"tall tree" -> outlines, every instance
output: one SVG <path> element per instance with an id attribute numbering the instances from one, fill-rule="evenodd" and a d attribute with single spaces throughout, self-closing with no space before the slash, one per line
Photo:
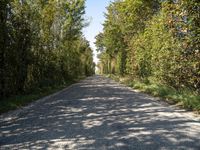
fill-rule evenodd
<path id="1" fill-rule="evenodd" d="M 200 4 L 199 0 L 167 0 L 163 1 L 159 0 L 116 0 L 107 8 L 106 19 L 104 23 L 104 30 L 96 38 L 96 48 L 102 52 L 99 54 L 100 62 L 99 66 L 103 73 L 112 73 L 112 67 L 107 67 L 107 63 L 114 59 L 114 68 L 118 68 L 116 73 L 120 75 L 126 74 L 144 81 L 152 80 L 159 83 L 166 84 L 178 89 L 183 88 L 190 88 L 195 91 L 199 91 L 200 83 L 200 63 L 199 38 L 200 20 L 199 16 Z"/>
<path id="2" fill-rule="evenodd" d="M 92 55 L 92 51 L 88 43 L 84 38 L 82 34 L 82 30 L 86 23 L 84 19 L 85 7 L 85 0 L 59 0 L 61 1 L 53 0 L 28 0 L 24 1 L 14 0 L 11 1 L 7 0 L 0 1 L 0 32 L 2 36 L 0 37 L 1 61 L 0 71 L 1 75 L 1 97 L 8 96 L 14 94 L 18 94 L 29 91 L 32 89 L 41 88 L 47 86 L 53 86 L 67 82 L 81 76 L 94 74 L 94 67 Z"/>

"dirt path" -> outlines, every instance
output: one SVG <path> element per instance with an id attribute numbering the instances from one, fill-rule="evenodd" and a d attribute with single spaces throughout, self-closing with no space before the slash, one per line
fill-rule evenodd
<path id="1" fill-rule="evenodd" d="M 16 117 L 13 119 L 7 119 L 6 116 L 1 116 L 0 123 L 0 150 L 9 149 L 66 149 L 105 150 L 110 149 L 133 150 L 158 150 L 172 149 L 199 150 L 200 148 L 200 121 L 188 113 L 168 106 L 157 101 L 153 98 L 144 94 L 135 92 L 130 89 L 115 82 L 110 79 L 99 76 L 93 76 L 55 95 L 40 101 L 24 109 L 18 115 L 12 114 Z"/>

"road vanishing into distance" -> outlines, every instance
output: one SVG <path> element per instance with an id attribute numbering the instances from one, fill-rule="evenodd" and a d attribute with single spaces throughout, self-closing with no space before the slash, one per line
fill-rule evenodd
<path id="1" fill-rule="evenodd" d="M 54 150 L 59 149 L 92 150 L 200 150 L 200 120 L 191 113 L 174 107 L 161 102 L 150 96 L 140 93 L 113 81 L 111 79 L 100 76 L 92 76 L 57 93 L 33 103 L 25 108 L 9 113 L 1 115 L 0 120 L 0 150 L 15 149 L 50 149 Z"/>

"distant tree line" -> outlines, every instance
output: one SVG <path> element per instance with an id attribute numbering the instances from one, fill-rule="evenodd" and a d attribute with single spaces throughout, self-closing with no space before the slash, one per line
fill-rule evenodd
<path id="1" fill-rule="evenodd" d="M 0 98 L 25 92 L 35 88 L 41 88 L 47 86 L 55 86 L 76 78 L 80 76 L 87 76 L 93 74 L 94 72 L 93 54 L 88 42 L 82 35 L 82 29 L 88 23 L 84 20 L 85 6 L 85 0 L 1 0 L 0 3 Z"/>
<path id="2" fill-rule="evenodd" d="M 104 23 L 104 30 L 96 36 L 96 45 L 100 53 L 99 56 L 100 62 L 98 65 L 99 69 L 102 74 L 107 74 L 128 75 L 134 78 L 147 82 L 150 80 L 168 85 L 178 89 L 183 88 L 188 88 L 200 92 L 200 0 L 116 0 L 107 7 L 106 20 Z"/>

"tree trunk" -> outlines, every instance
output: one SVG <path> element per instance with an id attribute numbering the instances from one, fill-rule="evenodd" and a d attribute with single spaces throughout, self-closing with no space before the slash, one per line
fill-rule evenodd
<path id="1" fill-rule="evenodd" d="M 0 4 L 0 36 L 1 34 L 0 39 L 0 97 L 4 97 L 5 95 L 5 58 L 6 46 L 7 40 L 6 42 L 7 36 L 6 27 L 7 11 L 7 2 L 5 1 L 1 1 Z"/>

